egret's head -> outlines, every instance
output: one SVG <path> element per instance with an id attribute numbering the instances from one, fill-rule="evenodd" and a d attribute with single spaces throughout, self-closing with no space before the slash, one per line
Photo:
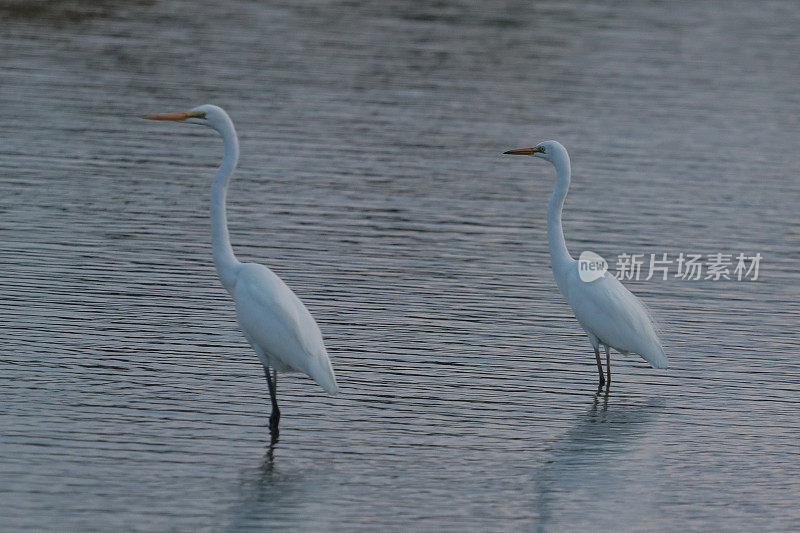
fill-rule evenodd
<path id="1" fill-rule="evenodd" d="M 554 163 L 557 157 L 558 158 L 564 157 L 567 153 L 565 148 L 558 141 L 549 140 L 540 143 L 534 147 L 517 149 L 507 151 L 503 154 L 516 155 L 527 155 L 541 158 Z"/>
<path id="2" fill-rule="evenodd" d="M 231 120 L 224 110 L 214 105 L 200 105 L 187 112 L 174 112 L 148 115 L 143 118 L 153 120 L 174 121 L 205 125 L 219 130 L 219 126 Z"/>

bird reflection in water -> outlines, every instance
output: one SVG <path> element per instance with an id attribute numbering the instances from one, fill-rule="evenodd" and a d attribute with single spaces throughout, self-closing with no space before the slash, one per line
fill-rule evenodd
<path id="1" fill-rule="evenodd" d="M 285 473 L 281 474 L 275 463 L 275 446 L 278 440 L 274 439 L 268 446 L 263 457 L 256 467 L 243 470 L 238 491 L 240 497 L 230 510 L 230 522 L 227 531 L 239 531 L 262 523 L 266 525 L 267 521 L 276 517 L 276 509 L 280 509 L 282 500 L 294 491 L 296 481 L 287 477 Z"/>
<path id="2" fill-rule="evenodd" d="M 664 399 L 654 397 L 628 404 L 627 399 L 610 398 L 607 390 L 595 393 L 586 412 L 578 416 L 572 427 L 551 446 L 551 459 L 538 468 L 534 474 L 537 488 L 537 530 L 544 531 L 568 523 L 573 524 L 576 517 L 616 520 L 629 513 L 645 514 L 653 510 L 647 505 L 625 506 L 622 502 L 635 498 L 642 504 L 643 495 L 653 489 L 657 459 L 650 460 L 655 451 L 647 443 L 652 423 L 665 408 Z M 622 522 L 604 524 L 594 523 L 586 525 L 595 528 L 612 530 Z M 619 513 L 608 514 L 608 508 L 619 508 Z"/>

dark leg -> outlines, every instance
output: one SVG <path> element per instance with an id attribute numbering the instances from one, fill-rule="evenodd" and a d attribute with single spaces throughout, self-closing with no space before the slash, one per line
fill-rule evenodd
<path id="1" fill-rule="evenodd" d="M 611 380 L 610 359 L 610 347 L 607 345 L 605 345 L 606 359 L 607 364 L 606 368 L 607 374 L 607 380 L 608 388 L 610 389 Z"/>
<path id="2" fill-rule="evenodd" d="M 272 405 L 272 410 L 269 422 L 269 427 L 273 443 L 277 440 L 279 433 L 278 427 L 280 418 L 280 413 L 277 402 L 277 393 L 276 389 L 277 383 L 277 372 L 274 370 L 272 376 L 268 367 L 264 367 L 264 370 L 268 386 Z"/>
<path id="3" fill-rule="evenodd" d="M 605 385 L 605 379 L 603 373 L 602 365 L 599 350 L 598 348 L 594 348 L 599 376 L 599 389 L 602 389 Z"/>

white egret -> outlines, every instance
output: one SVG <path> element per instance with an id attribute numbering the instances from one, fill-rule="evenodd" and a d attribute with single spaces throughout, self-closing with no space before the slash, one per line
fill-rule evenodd
<path id="1" fill-rule="evenodd" d="M 222 284 L 234 300 L 239 326 L 263 365 L 272 404 L 269 426 L 273 442 L 277 439 L 280 414 L 277 402 L 277 372 L 302 372 L 311 377 L 330 394 L 338 393 L 337 382 L 318 325 L 303 303 L 279 277 L 266 267 L 260 264 L 239 262 L 234 254 L 230 243 L 226 217 L 226 191 L 239 157 L 238 138 L 232 121 L 224 110 L 214 105 L 202 105 L 187 112 L 165 113 L 146 116 L 145 119 L 183 122 L 208 126 L 217 131 L 224 141 L 224 156 L 212 182 L 210 209 L 213 259 Z"/>
<path id="2" fill-rule="evenodd" d="M 551 162 L 555 168 L 557 177 L 555 189 L 548 202 L 547 217 L 548 238 L 552 269 L 559 290 L 568 302 L 581 326 L 586 333 L 594 350 L 599 376 L 600 389 L 605 385 L 599 349 L 601 345 L 605 346 L 608 387 L 611 381 L 610 360 L 610 347 L 623 354 L 632 353 L 640 355 L 654 368 L 666 368 L 668 362 L 650 315 L 644 305 L 612 275 L 606 273 L 593 281 L 583 281 L 579 273 L 578 261 L 571 257 L 566 246 L 561 219 L 561 214 L 570 183 L 571 172 L 568 151 L 557 141 L 545 141 L 534 147 L 511 150 L 504 154 L 534 156 Z"/>

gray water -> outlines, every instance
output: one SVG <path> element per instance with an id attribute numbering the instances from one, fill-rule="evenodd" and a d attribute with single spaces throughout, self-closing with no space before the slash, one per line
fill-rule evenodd
<path id="1" fill-rule="evenodd" d="M 8 530 L 238 531 L 242 530 L 367 531 L 791 530 L 800 524 L 800 386 L 798 276 L 800 165 L 800 7 L 795 1 L 662 3 L 546 2 L 213 2 L 209 1 L 63 2 L 0 2 L 0 328 L 0 528 Z M 551 279 L 544 215 L 555 177 L 548 163 L 499 153 L 552 138 L 562 141 L 572 155 L 573 183 L 563 219 L 571 253 L 590 249 L 611 260 L 621 253 L 762 253 L 757 281 L 628 281 L 659 318 L 671 367 L 659 372 L 635 356 L 613 355 L 614 382 L 609 395 L 598 394 L 592 349 Z M 231 301 L 216 278 L 210 255 L 207 202 L 211 175 L 222 153 L 221 141 L 207 128 L 139 120 L 146 113 L 185 110 L 206 102 L 227 108 L 240 131 L 242 159 L 228 198 L 233 247 L 241 260 L 263 262 L 281 276 L 307 304 L 322 329 L 343 393 L 333 399 L 305 376 L 279 378 L 283 430 L 274 450 L 267 447 L 268 394 L 259 364 L 238 330 Z"/>

